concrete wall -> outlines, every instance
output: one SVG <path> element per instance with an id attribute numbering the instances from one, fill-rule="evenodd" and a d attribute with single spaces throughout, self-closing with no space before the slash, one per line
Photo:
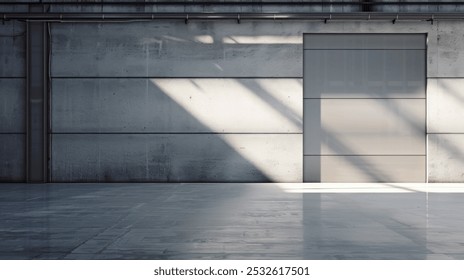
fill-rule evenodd
<path id="1" fill-rule="evenodd" d="M 429 78 L 428 118 L 429 122 L 428 131 L 429 161 L 429 182 L 464 182 L 464 121 L 463 109 L 464 101 L 464 83 L 463 79 L 458 77 L 448 78 L 437 78 Z"/>
<path id="2" fill-rule="evenodd" d="M 460 49 L 462 45 L 458 23 L 442 22 L 435 24 L 408 22 L 387 23 L 381 22 L 332 22 L 328 24 L 309 22 L 243 22 L 239 24 L 231 22 L 192 22 L 186 25 L 182 22 L 165 22 L 110 24 L 53 24 L 52 29 L 52 120 L 52 180 L 57 181 L 102 181 L 107 180 L 126 181 L 175 180 L 212 181 L 302 181 L 302 75 L 303 33 L 426 33 L 428 38 L 426 62 L 428 82 L 427 94 L 428 118 L 428 134 L 435 124 L 448 127 L 451 119 L 458 123 L 456 115 L 432 117 L 435 90 L 431 87 L 436 79 L 446 82 L 443 77 L 460 78 L 464 70 L 460 63 L 463 58 Z M 442 162 L 441 158 L 451 150 L 449 142 L 434 140 L 441 135 L 428 136 L 428 177 L 434 181 L 460 181 L 459 161 Z M 172 163 L 181 150 L 179 134 L 185 136 L 191 152 L 179 163 Z M 111 166 L 102 154 L 118 154 L 118 147 L 125 151 L 125 158 Z M 150 142 L 170 143 L 172 154 L 161 153 L 158 146 L 151 146 Z M 247 167 L 230 174 L 219 167 L 234 165 Z M 258 149 L 250 143 L 257 141 L 267 144 Z M 205 143 L 220 150 L 205 150 Z M 137 143 L 143 143 L 132 151 L 128 147 Z M 194 166 L 211 172 L 201 173 Z M 168 176 L 166 170 L 178 170 Z M 453 133 L 460 132 L 457 126 Z M 179 168 L 174 166 L 191 166 Z"/>
<path id="3" fill-rule="evenodd" d="M 437 64 L 434 65 L 435 69 L 434 73 L 428 76 L 428 93 L 427 97 L 428 121 L 428 176 L 429 182 L 464 182 L 464 148 L 463 144 L 464 136 L 463 116 L 464 102 L 464 93 L 462 85 L 464 85 L 464 52 L 462 51 L 464 44 L 464 33 L 459 22 L 450 22 L 438 24 L 437 57 Z"/>
<path id="4" fill-rule="evenodd" d="M 25 80 L 25 31 L 24 24 L 17 22 L 6 22 L 0 25 L 0 182 L 13 182 L 25 180 L 25 97 L 26 93 Z"/>
<path id="5" fill-rule="evenodd" d="M 240 24 L 230 21 L 190 21 L 187 25 L 182 21 L 155 21 L 140 23 L 122 23 L 52 24 L 52 124 L 52 140 L 51 179 L 55 181 L 148 181 L 152 180 L 235 181 L 301 181 L 303 160 L 302 121 L 303 33 L 426 33 L 428 39 L 426 60 L 427 76 L 427 169 L 429 182 L 462 181 L 463 152 L 462 105 L 461 83 L 464 76 L 464 33 L 461 22 L 395 22 L 352 22 L 244 21 Z M 0 25 L 0 181 L 18 181 L 24 179 L 24 111 L 25 71 L 24 26 L 17 21 Z M 182 12 L 187 11 L 274 12 L 277 6 L 219 6 L 205 5 L 191 8 L 179 6 L 150 7 L 68 6 L 51 6 L 52 11 L 131 11 Z M 278 8 L 283 12 L 306 11 L 296 5 Z M 184 145 L 189 148 L 184 158 L 172 157 L 185 149 Z M 449 6 L 449 11 L 460 11 L 460 7 Z M 24 8 L 17 6 L 8 10 L 19 11 Z"/>
<path id="6" fill-rule="evenodd" d="M 149 23 L 104 24 L 54 24 L 53 29 L 53 58 L 52 77 L 147 77 L 151 78 L 162 77 L 209 77 L 213 78 L 220 77 L 297 77 L 302 78 L 301 51 L 302 39 L 292 30 L 292 26 L 282 22 L 269 25 L 256 22 L 249 22 L 238 25 L 232 22 L 192 22 L 187 25 L 182 21 L 160 21 Z"/>
<path id="7" fill-rule="evenodd" d="M 272 181 L 297 182 L 302 180 L 302 80 L 301 47 L 302 37 L 297 34 L 285 35 L 293 29 L 282 22 L 271 25 L 252 22 L 239 24 L 228 22 L 193 22 L 187 25 L 182 22 L 157 22 L 152 23 L 98 24 L 53 24 L 52 29 L 52 181 Z"/>

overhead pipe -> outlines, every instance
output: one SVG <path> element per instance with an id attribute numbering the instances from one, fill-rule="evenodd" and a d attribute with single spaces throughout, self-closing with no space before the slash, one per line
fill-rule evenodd
<path id="1" fill-rule="evenodd" d="M 464 13 L 407 13 L 361 12 L 337 13 L 0 13 L 2 21 L 14 20 L 31 21 L 56 22 L 76 22 L 99 21 L 103 22 L 108 21 L 140 21 L 163 20 L 185 20 L 186 22 L 194 20 L 235 20 L 239 21 L 250 20 L 319 20 L 323 21 L 352 20 L 386 20 L 394 22 L 403 20 L 412 21 L 464 20 Z"/>
<path id="2" fill-rule="evenodd" d="M 371 5 L 373 6 L 378 5 L 451 5 L 464 5 L 464 1 L 429 1 L 431 2 L 423 1 L 415 1 L 407 2 L 401 1 L 391 2 L 355 1 L 350 2 L 336 1 L 330 2 L 324 1 L 298 2 L 276 1 L 246 2 L 227 1 L 228 0 L 220 2 L 204 1 L 146 1 L 142 2 L 124 1 L 113 2 L 109 1 L 92 2 L 70 1 L 44 1 L 32 3 L 25 2 L 7 1 L 0 2 L 0 5 L 35 5 L 39 4 L 46 5 L 83 5 L 87 6 L 108 5 L 116 6 L 121 5 L 144 6 L 158 5 L 163 6 L 167 5 L 174 6 L 180 6 L 184 5 L 191 6 L 203 5 L 230 6 L 245 6 L 268 5 L 309 6 L 331 5 L 335 6 L 340 5 L 346 6 Z"/>

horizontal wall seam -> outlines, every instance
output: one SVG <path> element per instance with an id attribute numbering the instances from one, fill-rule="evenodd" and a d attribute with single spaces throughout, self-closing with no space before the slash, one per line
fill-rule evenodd
<path id="1" fill-rule="evenodd" d="M 24 76 L 11 76 L 13 77 L 5 76 L 1 76 L 0 79 L 26 79 L 26 77 Z"/>
<path id="2" fill-rule="evenodd" d="M 349 98 L 345 97 L 341 98 L 335 97 L 326 97 L 322 98 L 304 98 L 302 99 L 309 100 L 325 100 L 329 99 L 334 100 L 351 100 L 355 99 L 360 100 L 364 100 L 368 99 L 369 100 L 373 99 L 382 100 L 397 100 L 395 99 L 404 100 L 426 100 L 426 97 L 417 98 L 411 97 L 371 97 L 357 97 Z"/>
<path id="3" fill-rule="evenodd" d="M 357 50 L 361 51 L 368 50 L 382 50 L 401 51 L 407 50 L 416 51 L 424 51 L 427 49 L 421 49 L 403 48 L 390 48 L 386 49 L 376 48 L 361 48 L 363 49 L 358 48 L 354 49 L 355 48 L 350 48 L 332 49 L 334 48 L 326 49 L 321 49 L 317 48 L 306 49 L 305 47 L 304 51 L 309 50 L 327 51 L 331 51 L 350 50 Z"/>
<path id="4" fill-rule="evenodd" d="M 304 156 L 308 156 L 327 157 L 349 157 L 347 156 L 356 157 L 362 157 L 373 156 L 377 157 L 382 156 L 389 156 L 387 157 L 396 156 L 401 157 L 405 156 L 424 157 L 427 155 L 425 154 L 304 154 Z"/>
<path id="5" fill-rule="evenodd" d="M 194 76 L 189 76 L 161 77 L 139 76 L 89 76 L 91 77 L 83 76 L 52 76 L 51 79 L 303 79 L 303 76 L 297 77 L 269 77 L 267 76 L 241 77 L 232 76 L 234 77 L 215 76 L 217 77 L 205 76 L 200 77 Z"/>
<path id="6" fill-rule="evenodd" d="M 27 133 L 25 132 L 0 132 L 0 135 L 24 135 Z"/>
<path id="7" fill-rule="evenodd" d="M 428 76 L 427 79 L 464 79 L 464 77 L 438 77 Z"/>
<path id="8" fill-rule="evenodd" d="M 108 181 L 104 179 L 81 180 L 77 179 L 73 180 L 61 180 L 52 178 L 50 183 L 61 183 L 65 184 L 70 183 L 87 183 L 91 184 L 95 183 L 102 184 L 115 184 L 124 183 L 128 184 L 132 183 L 145 184 L 172 184 L 179 183 L 196 184 L 200 184 L 204 185 L 218 183 L 254 183 L 258 184 L 267 183 L 275 183 L 277 182 L 270 179 L 266 180 L 226 180 L 207 180 L 209 181 L 201 180 L 172 180 L 148 179 L 134 179 L 129 181 L 125 180 L 114 180 Z M 302 183 L 302 180 L 287 180 L 285 181 L 279 181 L 279 183 Z M 26 181 L 0 181 L 3 183 L 23 183 Z"/>
<path id="9" fill-rule="evenodd" d="M 427 134 L 431 134 L 438 135 L 443 134 L 448 135 L 446 134 L 455 135 L 464 135 L 464 132 L 427 132 Z"/>
<path id="10" fill-rule="evenodd" d="M 175 134 L 184 135 L 188 134 L 195 135 L 202 134 L 207 135 L 211 134 L 212 135 L 228 134 L 241 135 L 258 135 L 262 134 L 263 135 L 294 135 L 303 134 L 303 132 L 51 132 L 50 135 L 167 135 L 172 134 L 177 135 Z"/>

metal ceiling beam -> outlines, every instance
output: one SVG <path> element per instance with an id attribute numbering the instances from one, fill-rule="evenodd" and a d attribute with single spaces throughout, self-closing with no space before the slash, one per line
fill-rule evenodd
<path id="1" fill-rule="evenodd" d="M 464 1 L 429 1 L 431 2 L 423 1 L 417 1 L 405 2 L 401 1 L 391 2 L 375 1 L 377 2 L 367 1 L 354 1 L 350 2 L 336 1 L 331 2 L 327 1 L 310 1 L 298 2 L 276 1 L 248 2 L 226 1 L 219 2 L 209 1 L 162 1 L 157 2 L 153 1 L 138 2 L 128 1 L 112 2 L 108 1 L 92 2 L 68 1 L 64 2 L 54 1 L 29 2 L 2 1 L 0 5 L 29 5 L 33 4 L 56 5 L 80 5 L 84 6 L 107 5 L 137 5 L 142 6 L 163 5 L 178 6 L 183 5 L 194 6 L 198 5 L 235 6 L 248 6 L 271 5 L 284 5 L 289 6 L 293 5 L 298 6 L 304 5 L 305 6 L 336 5 L 352 6 L 361 5 L 370 5 L 374 6 L 383 5 L 464 5 Z"/>
<path id="2" fill-rule="evenodd" d="M 446 20 L 464 20 L 464 12 L 456 13 L 394 13 L 357 12 L 353 13 L 0 13 L 1 19 L 5 21 L 10 20 L 36 21 L 53 22 L 76 22 L 99 21 L 135 21 L 166 20 L 243 20 L 320 20 L 324 21 L 331 20 L 393 20 L 397 21 L 404 20 L 423 21 Z"/>

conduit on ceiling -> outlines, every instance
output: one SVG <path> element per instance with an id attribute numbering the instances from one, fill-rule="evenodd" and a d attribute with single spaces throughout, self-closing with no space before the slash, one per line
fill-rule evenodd
<path id="1" fill-rule="evenodd" d="M 445 5 L 464 5 L 464 1 L 409 1 L 405 2 L 401 0 L 395 1 L 374 1 L 364 0 L 340 1 L 301 1 L 297 2 L 279 1 L 231 1 L 229 0 L 219 1 L 152 1 L 146 0 L 142 2 L 134 1 L 107 1 L 103 0 L 99 1 L 47 1 L 43 0 L 39 2 L 28 2 L 6 1 L 1 2 L 0 5 L 53 5 L 57 6 L 70 5 L 93 6 L 102 5 L 109 5 L 116 6 L 120 5 L 145 6 L 158 5 L 163 6 L 167 5 L 172 6 L 179 6 L 183 5 L 192 6 L 200 5 L 221 6 L 260 6 L 265 5 L 306 6 L 319 6 L 323 5 L 332 6 L 353 6 L 366 5 L 370 6 L 411 5 L 415 6 L 420 5 L 436 6 Z"/>
<path id="2" fill-rule="evenodd" d="M 33 21 L 56 22 L 119 21 L 140 21 L 163 20 L 183 20 L 187 23 L 191 20 L 235 20 L 239 23 L 243 20 L 290 20 L 329 21 L 348 21 L 353 20 L 358 21 L 362 20 L 385 21 L 391 21 L 394 23 L 397 21 L 428 21 L 430 22 L 444 20 L 464 20 L 464 13 L 388 13 L 382 12 L 374 13 L 359 12 L 321 13 L 315 13 L 0 13 L 1 19 L 4 21 L 12 20 Z"/>

